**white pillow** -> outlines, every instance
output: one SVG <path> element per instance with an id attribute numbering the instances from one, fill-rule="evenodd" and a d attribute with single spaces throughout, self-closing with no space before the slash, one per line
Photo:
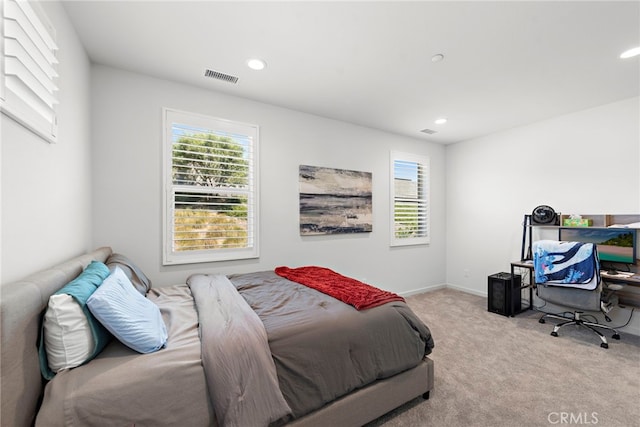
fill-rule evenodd
<path id="1" fill-rule="evenodd" d="M 68 368 L 73 368 L 82 364 L 90 357 L 94 350 L 95 344 L 91 329 L 87 318 L 80 305 L 73 297 L 67 294 L 55 294 L 49 297 L 48 308 L 45 313 L 43 326 L 44 330 L 44 341 L 49 367 L 54 372 Z"/>
<path id="2" fill-rule="evenodd" d="M 167 331 L 159 309 L 154 303 L 140 294 L 120 267 L 116 267 L 86 302 L 91 312 L 100 323 L 125 345 L 141 353 L 148 353 L 156 351 L 163 347 L 167 340 Z"/>

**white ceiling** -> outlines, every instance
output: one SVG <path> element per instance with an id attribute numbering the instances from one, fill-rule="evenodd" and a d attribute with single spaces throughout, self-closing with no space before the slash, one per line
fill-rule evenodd
<path id="1" fill-rule="evenodd" d="M 441 143 L 451 143 L 640 95 L 640 58 L 619 59 L 621 51 L 640 45 L 640 1 L 573 1 L 487 2 L 483 1 L 359 2 L 65 1 L 64 6 L 92 61 L 149 75 L 327 117 Z M 206 68 L 239 77 L 237 85 L 204 77 Z M 246 67 L 246 59 L 259 56 L 269 64 L 260 73 Z M 450 121 L 444 125 L 434 125 L 434 120 L 444 115 Z M 433 63 L 431 57 L 441 52 L 446 59 Z M 426 128 L 438 131 L 431 136 L 419 131 Z"/>

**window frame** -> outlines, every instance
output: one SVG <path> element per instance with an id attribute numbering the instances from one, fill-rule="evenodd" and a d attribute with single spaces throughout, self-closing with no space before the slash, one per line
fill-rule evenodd
<path id="1" fill-rule="evenodd" d="M 56 31 L 40 5 L 34 2 L 23 0 L 2 0 L 0 18 L 0 33 L 2 57 L 0 64 L 0 109 L 2 113 L 49 143 L 56 143 L 58 139 L 57 106 L 59 102 L 57 93 L 58 63 L 56 53 L 58 49 Z M 9 72 L 7 62 L 10 57 L 14 64 L 13 71 Z M 13 49 L 9 55 L 7 39 L 12 39 Z M 13 30 L 6 24 L 13 21 Z"/>
<path id="2" fill-rule="evenodd" d="M 259 258 L 259 127 L 256 125 L 223 119 L 201 114 L 182 111 L 169 108 L 163 108 L 163 215 L 162 219 L 163 227 L 163 265 L 174 265 Z M 175 251 L 173 247 L 175 191 L 185 187 L 173 183 L 172 171 L 173 161 L 173 122 L 209 130 L 244 135 L 251 138 L 251 152 L 248 189 L 244 190 L 248 198 L 247 204 L 248 212 L 247 216 L 250 246 L 240 248 L 234 248 L 182 251 Z M 210 193 L 217 193 L 221 187 L 211 187 Z"/>
<path id="3" fill-rule="evenodd" d="M 397 151 L 390 151 L 390 158 L 390 246 L 394 247 L 399 246 L 424 245 L 430 244 L 430 216 L 430 160 L 429 156 L 401 152 Z M 396 201 L 397 197 L 396 190 L 396 162 L 416 163 L 422 167 L 424 171 L 421 175 L 422 185 L 420 185 L 421 180 L 418 178 L 416 202 L 425 204 L 421 214 L 417 215 L 418 221 L 422 220 L 423 235 L 412 237 L 398 237 L 396 233 Z"/>

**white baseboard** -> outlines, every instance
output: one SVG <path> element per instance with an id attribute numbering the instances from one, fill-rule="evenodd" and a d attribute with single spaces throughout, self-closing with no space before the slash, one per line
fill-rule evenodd
<path id="1" fill-rule="evenodd" d="M 488 297 L 488 296 L 487 292 L 477 291 L 479 290 L 471 289 L 455 285 L 448 284 L 444 287 L 457 290 L 468 293 L 486 298 Z"/>
<path id="2" fill-rule="evenodd" d="M 403 292 L 398 292 L 399 295 L 404 297 L 433 291 L 440 289 L 453 289 L 472 294 L 486 298 L 488 296 L 486 292 L 482 292 L 475 290 L 454 285 L 448 284 L 438 284 Z"/>
<path id="3" fill-rule="evenodd" d="M 439 284 L 437 285 L 433 285 L 408 291 L 400 292 L 398 293 L 399 295 L 404 297 L 423 293 L 445 288 L 448 286 L 445 284 Z"/>

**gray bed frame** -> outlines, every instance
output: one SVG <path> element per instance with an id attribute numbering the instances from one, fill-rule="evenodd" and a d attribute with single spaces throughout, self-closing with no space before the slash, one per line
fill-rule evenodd
<path id="1" fill-rule="evenodd" d="M 112 252 L 110 247 L 102 247 L 16 282 L 4 284 L 0 287 L 0 325 L 1 329 L 0 344 L 0 426 L 32 426 L 45 388 L 40 373 L 37 346 L 41 317 L 47 305 L 49 297 L 78 275 L 93 260 L 104 262 Z M 334 425 L 351 426 L 360 426 L 421 395 L 427 399 L 433 387 L 434 369 L 432 360 L 425 358 L 421 364 L 414 368 L 387 379 L 378 381 L 341 398 L 299 419 L 293 421 L 290 425 L 301 427 Z"/>

